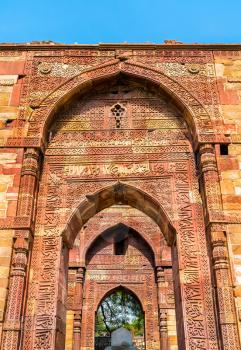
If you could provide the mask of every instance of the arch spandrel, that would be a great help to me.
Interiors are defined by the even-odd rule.
[[[118,75],[121,73],[132,77],[141,79],[145,82],[153,83],[158,86],[168,94],[182,111],[192,133],[193,141],[197,140],[202,133],[210,138],[213,134],[213,129],[211,119],[205,108],[197,98],[181,84],[171,77],[159,70],[148,67],[136,62],[130,61],[123,62],[118,59],[109,62],[103,65],[98,66],[85,71],[71,78],[66,82],[62,84],[50,94],[46,97],[37,105],[33,107],[34,111],[31,117],[28,137],[41,137],[43,142],[46,143],[47,134],[48,128],[52,121],[55,115],[62,106],[73,98],[76,94],[88,91],[99,81],[103,81]]]
[[[159,202],[143,191],[133,186],[119,182],[116,183],[116,184],[106,187],[91,195],[87,195],[79,204],[72,214],[62,234],[65,242],[71,247],[73,244],[77,234],[81,229],[84,223],[86,223],[89,219],[102,210],[111,206],[114,204],[127,204],[143,212],[156,222],[164,236],[168,244],[172,245],[175,239],[175,235],[176,231],[167,214]]]

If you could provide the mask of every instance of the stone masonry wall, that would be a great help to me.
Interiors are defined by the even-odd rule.
[[[13,243],[16,236],[16,229],[20,229],[15,221],[24,149],[20,141],[15,148],[14,142],[25,137],[30,128],[29,136],[36,126],[29,128],[32,112],[44,97],[68,79],[93,66],[105,63],[122,55],[128,55],[136,62],[164,71],[167,76],[174,78],[194,94],[209,111],[216,125],[217,137],[221,131],[227,138],[227,142],[221,147],[217,143],[215,147],[222,197],[222,206],[226,222],[224,229],[227,235],[228,249],[234,289],[234,294],[241,336],[241,187],[241,47],[228,45],[218,48],[214,46],[164,46],[147,47],[116,46],[77,48],[64,46],[60,47],[39,45],[11,46],[0,46],[0,200],[0,324],[2,324],[5,311]],[[73,314],[69,311],[67,324],[69,325],[68,344],[72,342],[72,326]]]
[[[217,156],[223,207],[224,212],[228,215],[234,215],[240,218],[241,214],[241,52],[234,52],[230,51],[226,52],[219,51],[214,53],[216,75],[219,95],[220,111],[226,126],[227,126],[226,133],[230,135],[231,141],[226,150],[220,150],[217,146]],[[240,223],[228,225],[227,238],[228,238],[229,254],[233,275],[234,292],[237,308],[239,325],[241,320],[241,228]]]
[[[24,54],[20,53],[13,54],[12,52],[5,54],[1,52],[0,57],[0,147],[1,145],[0,154],[0,222],[6,219],[8,223],[12,222],[16,214],[17,202],[23,153],[23,149],[19,149],[5,148],[6,138],[13,136],[13,126],[18,115],[21,84],[21,79],[25,65]],[[10,265],[12,254],[14,231],[13,229],[1,229],[0,226],[0,333],[2,330],[2,325],[6,304],[6,300],[8,289]]]

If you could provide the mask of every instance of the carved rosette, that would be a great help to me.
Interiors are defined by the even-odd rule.
[[[218,313],[221,330],[223,349],[228,350],[239,349],[239,343],[237,323],[234,301],[234,297],[230,270],[228,258],[228,253],[225,232],[220,231],[218,232],[211,232],[212,255],[213,263],[214,277],[215,275],[216,290],[218,305]]]

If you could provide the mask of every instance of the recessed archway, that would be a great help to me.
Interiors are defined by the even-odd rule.
[[[46,145],[48,141],[48,130],[56,114],[61,108],[64,105],[73,99],[77,95],[90,90],[97,82],[104,81],[122,74],[132,77],[142,79],[143,83],[147,82],[156,85],[169,95],[174,101],[183,113],[183,115],[190,129],[194,143],[198,142],[202,134],[209,134],[210,141],[214,136],[213,126],[208,112],[198,99],[179,82],[172,77],[168,76],[160,70],[145,66],[140,63],[129,60],[125,61],[116,59],[106,63],[86,70],[78,75],[71,78],[50,93],[42,100],[32,105],[34,109],[31,118],[28,136],[31,138],[33,134],[38,134],[42,143]],[[38,119],[38,125],[35,124]]]
[[[103,107],[106,112],[100,114],[101,106],[95,109],[97,117],[94,121],[91,114],[83,115],[90,123],[85,132],[82,126],[82,110],[77,104],[68,109],[70,113],[64,121],[67,129],[56,128],[57,140],[53,138],[46,153],[45,169],[47,169],[44,187],[39,198],[40,213],[36,227],[40,230],[39,235],[46,245],[55,238],[58,244],[58,249],[51,249],[51,262],[56,265],[53,271],[58,271],[51,277],[55,286],[59,283],[58,290],[64,291],[63,284],[63,272],[67,261],[65,253],[60,254],[60,248],[64,242],[64,252],[72,246],[77,234],[88,220],[104,209],[116,204],[131,206],[143,212],[156,222],[169,245],[176,246],[175,255],[175,276],[178,298],[178,329],[181,348],[191,348],[198,344],[205,348],[211,348],[212,343],[210,333],[215,334],[215,324],[210,321],[213,316],[209,265],[207,259],[201,201],[195,171],[195,163],[188,130],[181,122],[182,118],[180,114],[176,115],[174,109],[168,114],[167,104],[162,102],[155,96],[156,105],[143,108],[141,100],[134,107],[129,109],[132,119],[138,126],[139,120],[144,120],[141,131],[135,126],[130,133],[126,132],[124,142],[121,137],[125,132],[118,134],[112,127],[109,115],[109,104]],[[82,82],[90,82],[90,76],[96,82],[122,73],[148,80],[147,73],[153,72],[135,65],[114,62],[111,73],[108,65],[94,72],[90,71],[81,76],[82,81],[71,79],[71,85],[63,85],[63,90],[56,90],[56,95],[51,95],[38,106],[32,117],[33,125],[38,128],[39,134],[47,130],[51,120],[64,102],[68,103],[85,86]],[[195,124],[192,109],[201,108],[197,101],[184,92],[185,97],[180,104],[180,110],[188,112],[192,117],[188,123],[191,130],[195,130],[194,124],[199,126],[198,113]],[[108,162],[112,162],[114,157],[122,168],[122,176],[118,179],[117,175],[109,174],[106,170]],[[159,121],[157,128],[150,128],[148,122],[153,108]],[[41,280],[38,287],[40,296],[35,309],[41,314],[41,294],[46,282]],[[118,146],[136,137],[138,145],[134,150],[131,146],[124,149]],[[52,294],[58,302],[57,313],[63,323],[65,322],[56,289]],[[47,118],[38,125],[35,119],[38,113],[44,113]],[[108,147],[114,133],[117,141],[117,147]],[[99,142],[103,135],[107,150],[103,153]],[[149,81],[154,82],[161,73],[154,70],[154,78],[150,74]],[[191,332],[197,327],[203,327],[201,336]],[[87,318],[83,324],[83,333],[88,334]],[[160,302],[160,307],[156,304],[155,312],[162,308],[165,320],[165,308]],[[69,143],[65,140],[68,133],[68,140],[75,141],[72,145],[74,150],[69,149]],[[96,106],[96,99],[89,97],[89,105]],[[135,161],[141,172],[130,166]],[[40,261],[44,261],[46,254],[44,249]],[[74,119],[78,124],[77,129],[73,129]],[[94,172],[87,173],[93,164]],[[29,127],[29,133],[33,135],[35,131]],[[164,113],[159,113],[158,108],[164,108]],[[148,99],[145,91],[141,98]],[[59,113],[60,121],[64,119],[63,114]],[[107,124],[98,126],[108,118]],[[73,113],[72,107],[76,107],[77,113]],[[49,333],[55,337],[52,327]],[[168,83],[171,88],[172,82],[168,77]],[[175,87],[172,93],[177,97]],[[77,170],[71,171],[77,163]],[[163,89],[168,93],[172,89]],[[73,80],[78,85],[72,86]],[[204,286],[209,288],[204,293]],[[69,94],[64,91],[68,87]],[[153,328],[150,321],[149,329]],[[78,268],[84,270],[84,265]],[[189,312],[195,316],[189,317]],[[99,123],[96,128],[95,120]],[[62,265],[57,267],[60,260]],[[105,165],[98,165],[103,161]],[[60,226],[62,233],[60,237]],[[209,324],[211,328],[205,326]]]
[[[88,265],[88,261],[92,258],[89,255],[90,250],[95,246],[99,247],[98,240],[100,240],[107,243],[105,244],[111,243],[113,244],[124,241],[126,239],[131,235],[136,235],[137,239],[144,243],[142,244],[147,247],[148,250],[152,252],[152,257],[151,255],[152,264],[158,258],[156,250],[149,240],[148,236],[144,232],[140,233],[130,226],[126,226],[124,223],[119,223],[114,226],[108,228],[102,232],[97,232],[95,236],[88,243],[83,252],[83,256],[85,260],[85,264]]]
[[[121,285],[109,291],[104,295],[97,308],[95,319],[95,350],[104,350],[106,346],[109,346],[112,332],[119,328],[124,328],[130,331],[132,336],[133,345],[137,345],[138,350],[145,350],[145,315],[139,298],[129,289]]]
[[[131,295],[131,300],[135,299],[139,300],[138,305],[141,305],[138,311],[145,312],[145,319],[148,326],[145,335],[147,342],[152,342],[159,343],[158,316],[157,289],[155,273],[156,269],[153,250],[137,231],[120,224],[110,228],[97,237],[88,248],[86,253],[85,276],[83,287],[83,293],[85,296],[83,303],[83,318],[82,323],[83,331],[82,346],[92,347],[92,339],[96,330],[96,315],[104,299],[112,295],[114,291],[128,291],[127,295]],[[120,324],[118,314],[111,322],[109,329],[102,332],[97,332],[100,337],[110,336],[110,334],[115,328],[119,328]],[[139,342],[144,343],[144,319],[142,319],[143,325],[142,334],[134,334],[139,337]],[[87,321],[89,326],[88,335],[86,337],[86,325]],[[96,342],[103,342],[106,338],[95,339]],[[113,306],[112,312],[118,312],[118,304],[117,308]],[[95,330],[90,325],[95,321]],[[114,298],[111,302],[119,295],[114,293]],[[122,326],[128,327],[132,324],[126,325],[122,324]],[[100,349],[101,344],[94,347]],[[113,324],[116,318],[117,325]],[[91,304],[92,297],[94,304]],[[103,317],[99,321],[103,322]]]
[[[143,212],[154,220],[160,228],[167,241],[171,245],[175,240],[175,229],[162,206],[153,198],[148,194],[143,191],[128,184],[120,182],[117,182],[116,184],[102,189],[96,193],[87,195],[80,203],[71,216],[63,232],[63,240],[70,246],[72,246],[77,234],[85,223],[98,212],[114,204],[127,204]]]

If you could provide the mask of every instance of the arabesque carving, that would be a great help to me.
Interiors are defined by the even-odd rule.
[[[223,214],[216,157],[216,143],[231,142],[219,115],[215,76],[211,52],[203,50],[188,51],[173,49],[139,50],[109,49],[99,51],[93,48],[89,50],[81,49],[51,52],[26,52],[26,62],[21,95],[21,107],[18,118],[6,143],[8,148],[17,147],[24,148],[24,153],[16,217],[7,218],[7,227],[15,229],[14,244],[8,297],[3,327],[2,349],[59,350],[65,348],[95,350],[95,313],[101,300],[112,291],[123,287],[138,298],[146,316],[145,345],[148,350],[166,350],[173,344],[180,349],[235,350],[239,348],[236,314],[225,232],[227,222],[236,217]],[[115,236],[117,231],[124,232],[128,241],[126,254],[116,254],[113,241],[103,238]],[[171,338],[170,326],[175,335]]]

